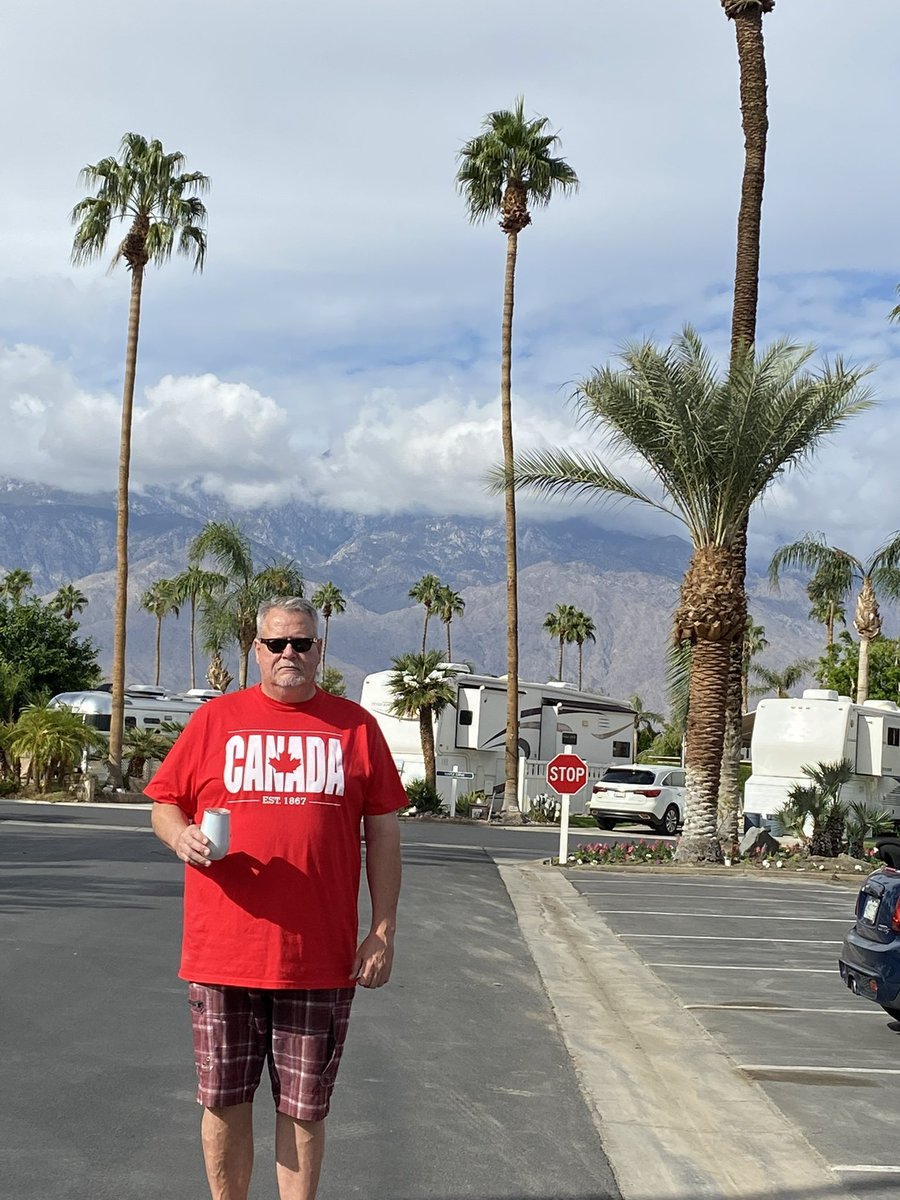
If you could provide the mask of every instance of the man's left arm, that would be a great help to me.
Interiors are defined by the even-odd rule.
[[[359,946],[353,966],[352,976],[364,987],[375,988],[385,985],[390,977],[393,959],[397,909],[401,879],[400,833],[397,813],[391,812],[363,817],[363,824],[366,847],[366,873],[371,902],[372,918],[369,933]]]

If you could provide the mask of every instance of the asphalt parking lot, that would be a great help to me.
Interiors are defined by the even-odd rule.
[[[847,1188],[874,1200],[896,1200],[900,1190],[900,1152],[897,1135],[897,1114],[900,1110],[900,1025],[876,1006],[852,995],[843,985],[836,967],[842,938],[851,921],[857,887],[786,877],[708,877],[569,871],[566,876],[594,911],[643,961],[718,1042],[740,1071],[755,1081],[797,1127]],[[733,1136],[741,1138],[737,1121]]]

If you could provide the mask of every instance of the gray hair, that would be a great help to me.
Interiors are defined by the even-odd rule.
[[[276,597],[261,604],[258,609],[256,622],[257,636],[261,636],[264,623],[266,618],[271,611],[276,610],[302,615],[310,619],[313,623],[316,636],[318,636],[318,611],[310,602],[304,598],[296,596]]]

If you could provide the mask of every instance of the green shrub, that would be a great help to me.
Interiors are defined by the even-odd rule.
[[[417,813],[437,813],[441,811],[443,802],[437,791],[433,788],[423,779],[416,779],[404,786],[411,807],[414,807]]]
[[[456,815],[468,817],[473,805],[481,805],[487,803],[486,793],[482,790],[473,790],[463,794],[457,798],[456,805]]]
[[[535,823],[550,824],[559,823],[561,812],[561,801],[559,797],[544,793],[531,798],[531,805],[527,813],[528,819]]]

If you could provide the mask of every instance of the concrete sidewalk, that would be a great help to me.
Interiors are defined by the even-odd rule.
[[[517,914],[520,930],[535,960],[624,1200],[693,1200],[700,1197],[783,1198],[845,1197],[852,1195],[758,1085],[743,1075],[693,1016],[595,912],[558,869],[539,864],[522,864],[494,857]]]

